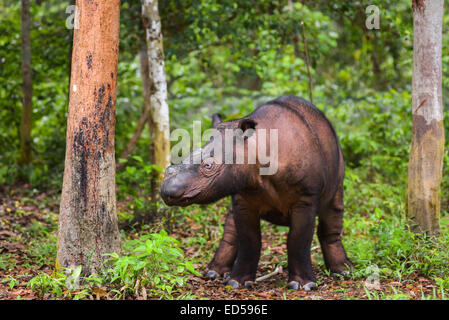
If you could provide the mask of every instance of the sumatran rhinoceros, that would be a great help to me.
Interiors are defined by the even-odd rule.
[[[289,226],[287,244],[288,254],[289,288],[309,290],[316,287],[311,260],[311,246],[317,215],[319,221],[317,231],[326,266],[333,274],[346,274],[352,265],[345,252],[341,240],[343,217],[343,192],[344,162],[337,136],[330,122],[319,109],[306,100],[293,96],[283,96],[264,104],[244,118],[223,122],[218,114],[213,117],[213,124],[217,134],[202,148],[194,151],[181,164],[168,166],[161,187],[161,196],[167,205],[186,206],[192,204],[208,204],[227,196],[232,196],[232,203],[225,221],[223,237],[217,250],[205,273],[211,279],[230,272],[227,283],[237,289],[240,285],[249,286],[255,279],[261,248],[260,218],[278,225]],[[223,161],[226,157],[227,148],[212,148],[217,137],[225,138],[227,131],[238,131],[243,139],[243,148],[231,148],[231,161]],[[269,164],[260,162],[260,153],[253,162],[249,157],[249,149],[257,149],[261,143],[266,144],[266,153],[276,153]],[[239,153],[244,152],[244,163],[234,163]],[[275,168],[270,172],[261,175],[262,169]],[[273,134],[277,132],[276,139],[271,139]]]

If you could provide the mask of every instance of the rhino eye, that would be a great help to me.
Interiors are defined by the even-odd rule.
[[[206,169],[212,169],[213,165],[213,163],[211,162],[207,162],[203,163],[203,168]]]
[[[215,164],[212,159],[209,158],[209,159],[204,160],[202,164],[201,165],[201,169],[207,172],[212,170],[215,166]]]

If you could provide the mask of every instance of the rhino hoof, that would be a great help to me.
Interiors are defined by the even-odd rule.
[[[290,281],[288,284],[288,289],[298,290],[300,286],[298,282],[296,281]]]
[[[210,279],[217,279],[219,276],[219,274],[213,270],[210,270],[206,272],[205,277],[206,277]]]
[[[302,286],[302,289],[306,290],[304,291],[309,291],[317,287],[315,282],[308,282],[308,283]],[[301,286],[300,286],[299,282],[295,281],[290,281],[288,284],[288,289],[298,290]]]
[[[306,291],[309,291],[315,289],[317,287],[315,282],[310,282],[301,287]]]
[[[229,286],[230,286],[234,289],[238,289],[239,288],[239,284],[236,280],[230,279],[232,280],[227,281],[226,285]]]
[[[253,287],[254,283],[253,281],[245,281],[244,285],[245,287],[245,288],[249,289]]]
[[[351,271],[345,270],[341,272],[335,272],[331,274],[334,277],[339,278],[343,277],[344,278],[348,278],[350,276],[350,272]]]
[[[346,270],[342,272],[341,271],[341,275],[346,278],[350,276],[350,271]]]

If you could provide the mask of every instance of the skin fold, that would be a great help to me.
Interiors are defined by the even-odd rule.
[[[250,285],[255,279],[261,248],[260,219],[290,227],[287,242],[288,255],[289,287],[293,289],[303,288],[309,290],[316,286],[312,267],[310,250],[317,216],[318,220],[317,232],[326,266],[333,273],[344,274],[352,265],[346,254],[341,241],[343,218],[343,192],[344,162],[337,136],[331,124],[320,110],[304,99],[293,96],[282,96],[260,106],[245,118],[223,122],[218,114],[213,116],[213,125],[223,137],[226,129],[237,130],[255,129],[253,133],[244,138],[244,149],[234,148],[234,160],[243,149],[245,160],[243,164],[228,164],[220,163],[218,155],[212,152],[212,139],[200,150],[194,150],[182,164],[168,167],[161,188],[161,196],[167,205],[187,206],[194,203],[201,204],[211,203],[229,195],[233,198],[226,218],[222,240],[206,272],[207,277],[214,278],[229,273],[227,284],[237,288],[241,285]],[[247,147],[257,145],[262,140],[258,129],[278,129],[277,149],[278,159],[276,174],[260,175],[260,168],[268,165],[261,164],[258,157],[255,164],[248,164]],[[200,155],[202,160],[193,165],[192,160]],[[270,140],[264,136],[267,140],[267,155],[270,151]]]

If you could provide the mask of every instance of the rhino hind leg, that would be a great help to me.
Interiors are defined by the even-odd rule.
[[[349,269],[352,268],[352,264],[347,256],[341,240],[341,236],[343,227],[343,187],[341,184],[329,206],[326,210],[322,210],[319,214],[318,236],[326,266],[332,274],[340,274],[344,275],[349,274]]]
[[[204,274],[205,277],[212,279],[218,278],[219,276],[224,275],[232,270],[237,253],[237,234],[234,220],[233,211],[231,206],[226,217],[224,228],[223,235],[218,248],[215,253],[213,258],[208,265],[207,269]]]

